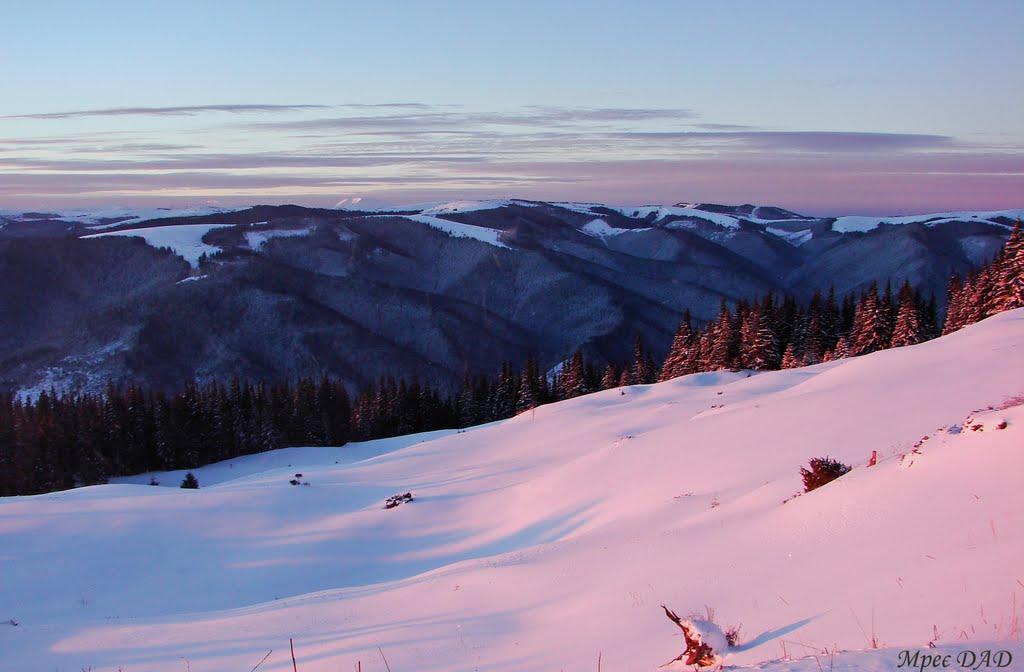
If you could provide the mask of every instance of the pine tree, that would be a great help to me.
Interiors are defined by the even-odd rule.
[[[709,339],[707,357],[706,370],[715,370],[732,368],[735,357],[735,350],[734,342],[739,340],[735,337],[732,316],[723,299],[719,314],[714,323],[714,327],[709,327],[708,333]]]
[[[645,351],[643,343],[642,336],[638,333],[635,339],[634,348],[634,359],[632,369],[632,377],[636,384],[649,384],[655,382],[657,374],[652,359],[649,354]]]
[[[923,337],[918,305],[909,282],[905,282],[900,292],[900,302],[890,347],[900,347],[920,343]]]
[[[831,352],[831,359],[842,359],[850,356],[850,350],[848,342],[845,336],[840,336],[836,344],[835,350]]]
[[[1019,218],[1003,248],[1001,261],[995,274],[993,298],[993,305],[996,312],[1024,307],[1024,232]]]
[[[694,358],[691,352],[694,346],[694,339],[690,314],[688,310],[684,313],[683,319],[678,326],[668,353],[664,361],[658,381],[661,382],[692,373],[690,369]]]
[[[760,307],[754,306],[747,314],[744,319],[740,337],[740,364],[746,368],[757,370],[765,370],[773,368],[777,365],[777,355],[774,336]]]
[[[604,390],[612,389],[618,386],[619,380],[619,376],[616,367],[612,364],[609,363],[605,369],[601,381],[601,389]]]
[[[559,379],[559,398],[564,399],[573,398],[587,393],[586,375],[583,355],[581,350],[577,350],[572,357],[563,367]]]
[[[793,343],[789,343],[786,348],[781,361],[781,369],[787,369],[798,368],[804,364],[796,354]]]
[[[872,283],[871,287],[862,296],[854,315],[850,354],[859,355],[870,353],[888,347],[891,338],[886,323],[886,311],[882,306],[882,301],[878,297],[876,284]]]
[[[943,335],[955,332],[964,326],[962,305],[963,295],[963,289],[960,277],[955,273],[951,275],[947,285],[946,316],[944,327],[942,331]]]
[[[539,392],[537,382],[537,372],[538,368],[532,355],[528,355],[526,362],[519,377],[519,382],[518,397],[516,407],[516,411],[520,413],[534,408],[540,405],[539,398]]]
[[[180,487],[184,489],[199,489],[199,484],[197,479],[192,472],[188,472],[181,483]]]
[[[633,384],[630,368],[628,366],[623,368],[619,378],[618,387],[622,388],[629,386]]]

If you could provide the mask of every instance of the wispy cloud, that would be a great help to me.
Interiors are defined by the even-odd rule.
[[[700,142],[715,141],[759,149],[817,152],[846,152],[948,148],[955,142],[951,136],[923,134],[831,131],[632,131],[613,134],[617,138],[651,140],[661,142]]]
[[[444,131],[451,128],[514,127],[545,127],[601,123],[621,123],[655,121],[685,121],[695,118],[694,111],[683,108],[586,108],[539,106],[528,106],[517,112],[471,112],[424,107],[410,113],[356,116],[346,115],[306,119],[253,123],[252,128],[288,130],[399,130],[410,132]]]
[[[767,128],[702,119],[688,108],[535,106],[493,111],[412,102],[331,105],[210,105],[163,107],[129,107],[19,115],[13,118],[53,120],[54,136],[19,137],[11,117],[0,117],[0,176],[0,202],[45,206],[48,199],[160,200],[168,197],[258,199],[260,194],[334,204],[338,195],[371,194],[406,202],[430,199],[439,194],[612,201],[703,200],[766,202],[823,212],[826,203],[847,204],[870,198],[878,209],[896,210],[932,199],[932,207],[1010,207],[1024,190],[1024,148],[927,133]],[[77,117],[141,116],[130,130],[73,133]],[[169,131],[155,117],[197,117]],[[275,113],[270,119],[215,117],[244,113]],[[971,189],[950,186],[957,180]]]
[[[217,104],[213,105],[146,107],[123,107],[38,113],[15,115],[6,115],[0,118],[11,119],[47,119],[58,120],[89,117],[127,116],[191,116],[210,112],[233,113],[259,113],[288,112],[328,108],[328,105],[308,104]]]
[[[283,113],[300,111],[332,109],[383,110],[398,109],[427,110],[435,107],[429,104],[412,102],[388,102],[384,103],[348,103],[336,105],[317,104],[217,104],[182,106],[151,106],[123,107],[32,113],[0,116],[0,119],[17,119],[58,120],[92,117],[127,116],[193,116],[205,113]]]
[[[25,157],[0,157],[0,167],[17,167],[49,171],[90,172],[108,170],[157,171],[186,170],[242,170],[288,168],[369,168],[386,166],[473,163],[482,161],[482,157],[418,155],[414,153],[379,153],[372,155],[350,155],[239,153],[235,154],[177,154],[145,159],[98,158],[92,159],[77,159]]]

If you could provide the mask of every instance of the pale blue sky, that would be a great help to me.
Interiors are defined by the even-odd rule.
[[[643,202],[673,200],[767,201],[804,210],[887,211],[1019,205],[1024,181],[1024,2],[507,2],[15,2],[3,0],[3,40],[0,46],[0,207],[75,202],[289,201],[325,203],[356,194],[401,201],[466,194]],[[415,107],[354,107],[411,102]],[[51,116],[67,111],[93,111],[89,115]],[[251,105],[257,108],[209,109],[221,105]],[[194,106],[205,110],[139,110]],[[272,108],[322,104],[323,108]]]

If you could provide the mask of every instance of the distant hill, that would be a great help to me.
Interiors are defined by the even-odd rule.
[[[770,206],[687,203],[626,207],[587,203],[552,203],[508,199],[491,201],[459,201],[400,210],[350,210],[276,206],[229,209],[0,212],[0,390],[97,389],[108,381],[133,379],[172,389],[188,378],[238,376],[265,379],[329,371],[356,387],[383,374],[416,375],[453,386],[465,372],[493,371],[504,358],[519,362],[532,351],[544,366],[553,366],[580,346],[596,359],[625,360],[639,331],[653,350],[664,351],[683,308],[700,320],[711,318],[722,300],[731,301],[772,290],[802,296],[833,285],[839,294],[863,289],[872,281],[900,283],[905,279],[942,295],[949,272],[965,272],[994,255],[1022,210],[938,213],[907,217],[808,217]]]

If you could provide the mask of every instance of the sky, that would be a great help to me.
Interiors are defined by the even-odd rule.
[[[513,2],[126,1],[69,2],[0,0],[4,27],[0,50],[0,208],[37,209],[78,206],[291,203],[328,206],[353,198],[396,204],[463,198],[510,197],[626,204],[692,202],[772,204],[811,214],[899,214],[958,209],[1024,207],[1024,1],[959,2],[583,2],[520,0]]]

